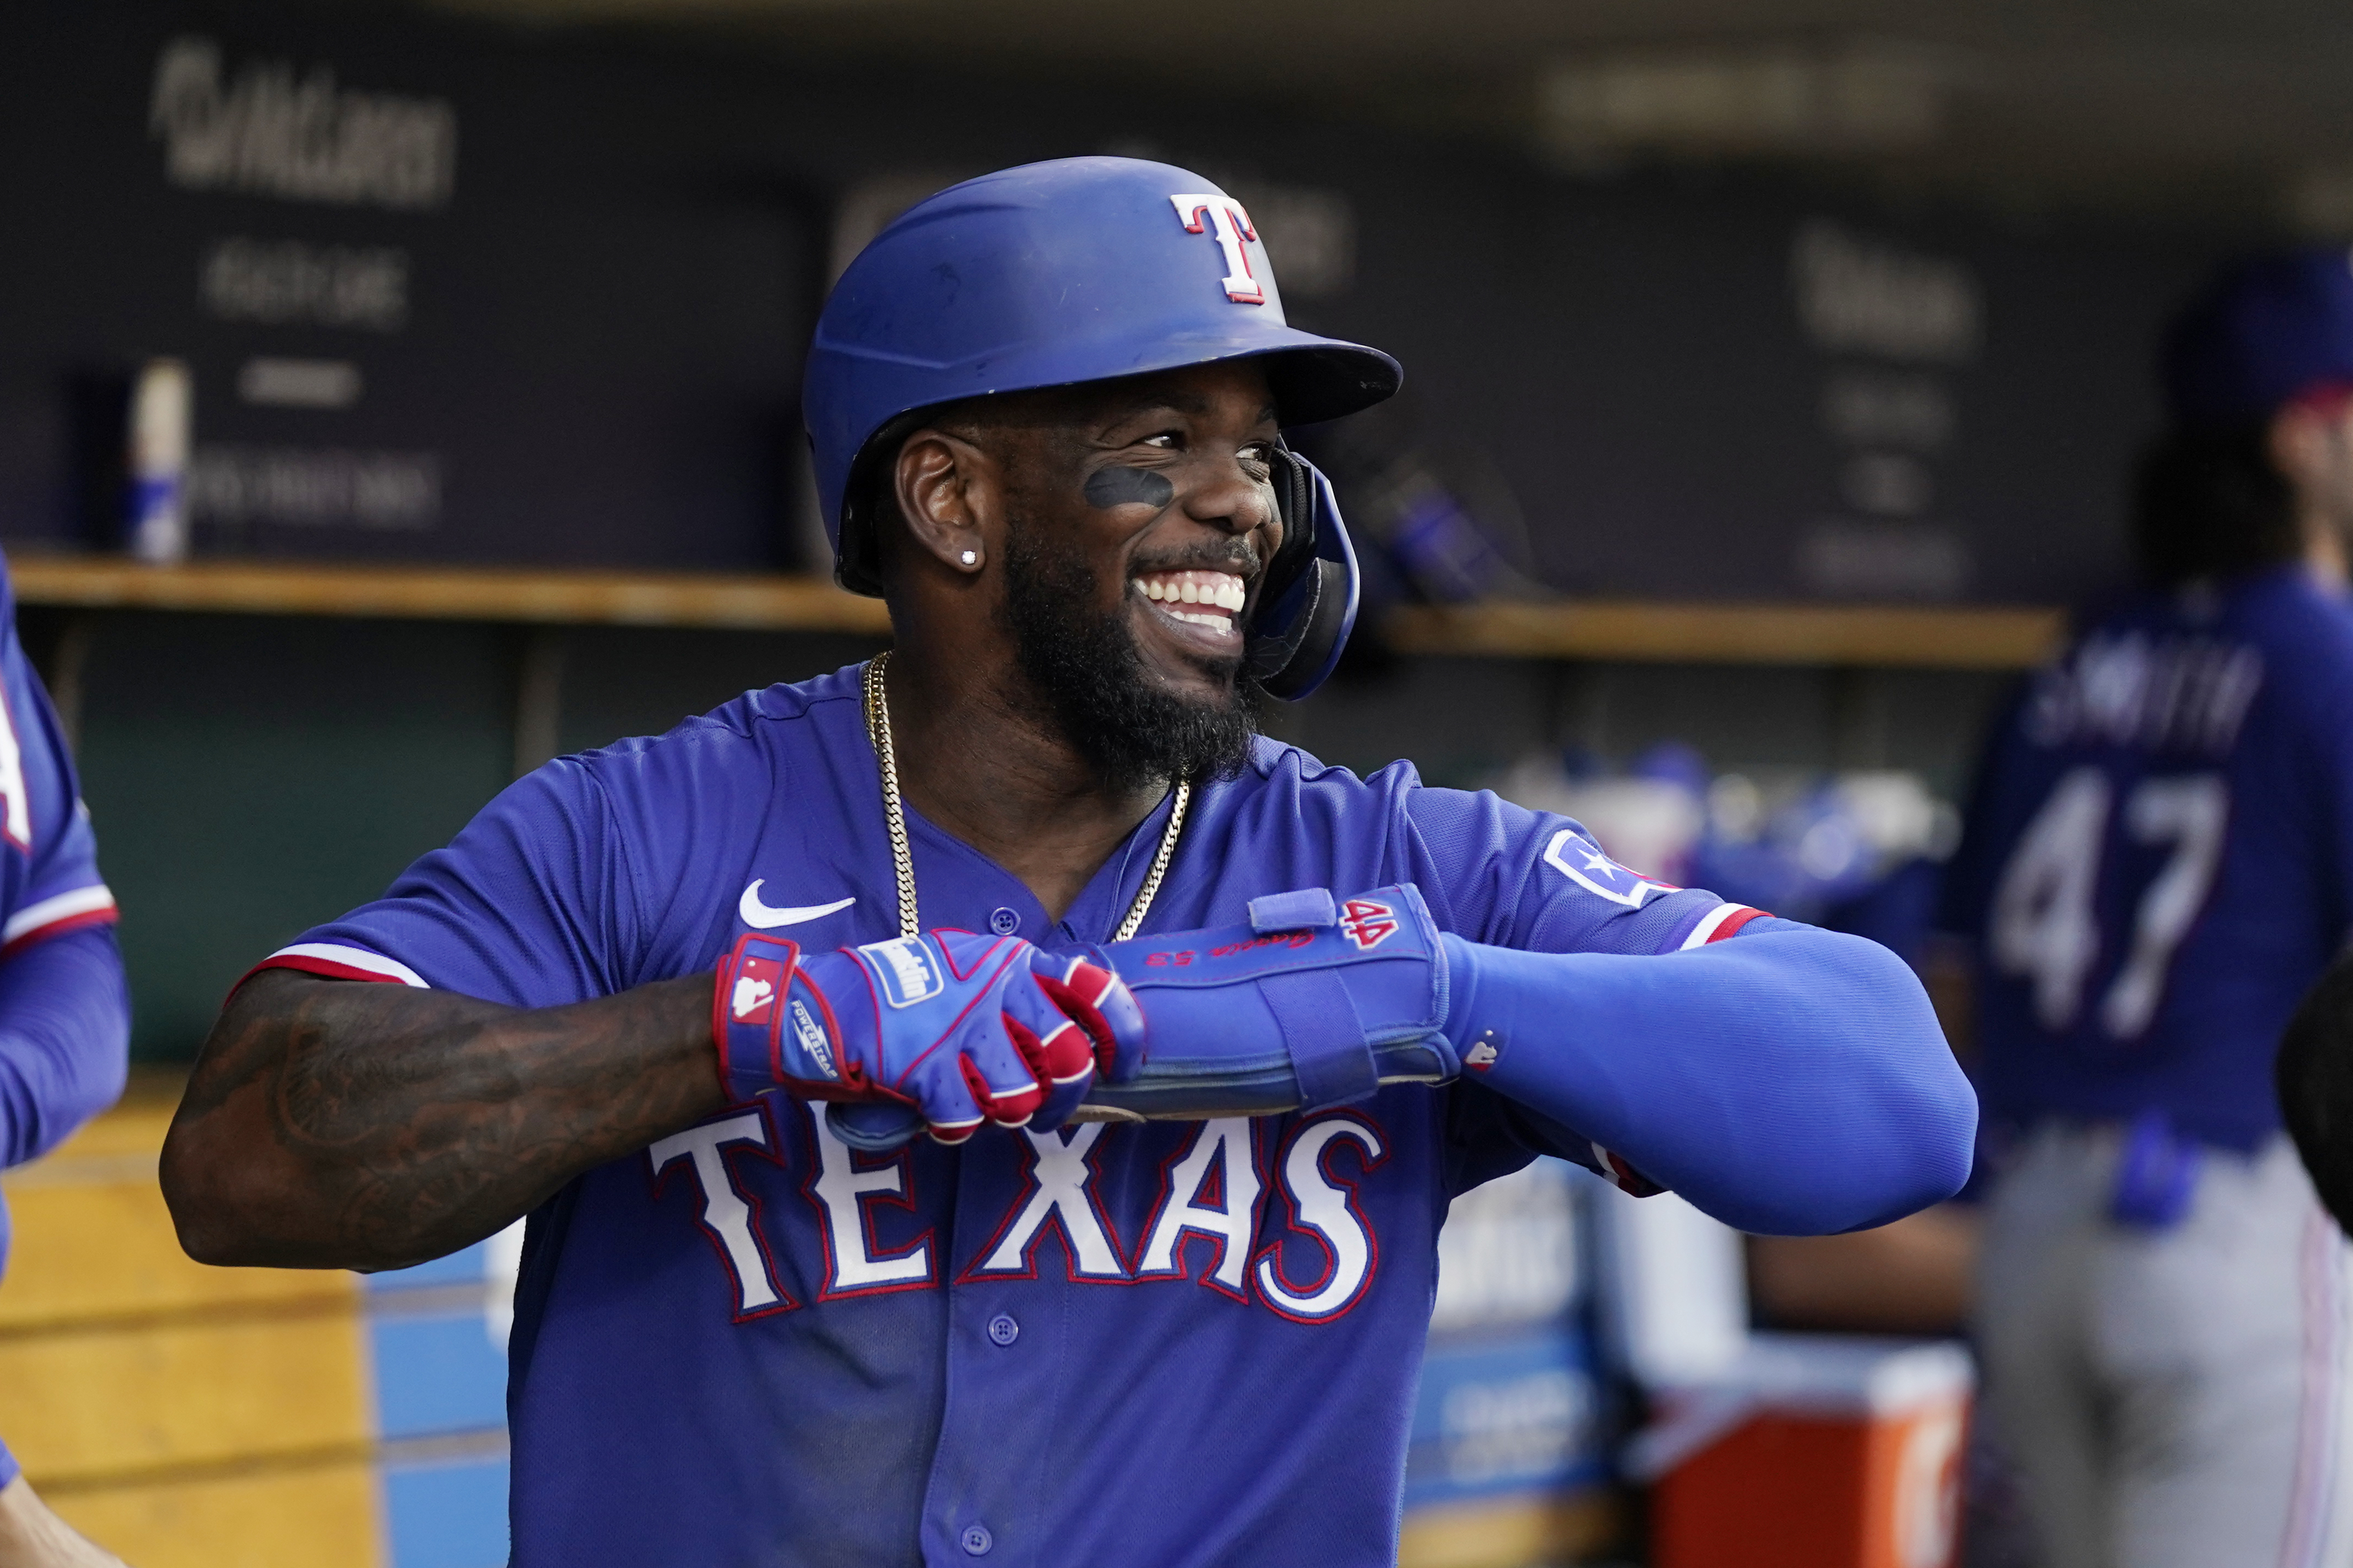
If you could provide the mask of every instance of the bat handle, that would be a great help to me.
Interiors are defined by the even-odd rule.
[[[854,1149],[881,1153],[896,1150],[911,1141],[923,1128],[922,1117],[913,1109],[900,1105],[874,1102],[832,1102],[827,1106],[826,1120],[834,1135]]]

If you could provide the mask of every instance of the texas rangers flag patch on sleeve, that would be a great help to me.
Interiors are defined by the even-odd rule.
[[[1593,841],[1572,828],[1562,828],[1553,837],[1544,856],[1546,862],[1596,895],[1631,908],[1639,908],[1653,894],[1678,890],[1673,886],[1639,874],[1609,858]]]

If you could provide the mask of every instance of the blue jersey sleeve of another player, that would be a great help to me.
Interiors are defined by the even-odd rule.
[[[94,835],[80,798],[77,776],[54,710],[18,639],[13,593],[0,576],[0,834],[10,862],[0,880],[5,890],[5,911],[0,911],[0,959],[62,931],[114,922],[117,904],[99,872]]]
[[[44,1153],[120,1095],[127,1068],[128,1011],[121,960],[111,931],[117,907],[97,867],[94,838],[58,719],[18,640],[13,594],[0,567],[0,1165],[15,1164]],[[5,1208],[0,1208],[0,1266],[5,1266],[7,1231]],[[11,1465],[0,1448],[0,1481]]]

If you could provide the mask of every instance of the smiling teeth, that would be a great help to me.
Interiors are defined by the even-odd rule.
[[[1164,605],[1199,605],[1229,612],[1239,612],[1247,601],[1243,579],[1231,574],[1204,571],[1187,571],[1144,577],[1138,580],[1146,598]],[[1221,617],[1187,616],[1170,610],[1178,618],[1213,625],[1224,625]]]

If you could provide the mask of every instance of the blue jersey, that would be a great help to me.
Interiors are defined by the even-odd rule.
[[[2086,631],[2029,683],[1992,739],[1948,885],[1947,924],[1975,940],[1982,1087],[1988,1116],[2020,1126],[2050,1118],[2102,1121],[2162,1110],[2182,1132],[2221,1145],[2251,1150],[2279,1125],[2271,1068],[2283,1025],[2353,928],[2353,610],[2295,566],[2203,588],[2143,596]]]
[[[739,1107],[580,1177],[530,1217],[511,1344],[513,1535],[519,1564],[965,1563],[1394,1563],[1409,1409],[1436,1281],[1435,1234],[1454,1194],[1551,1151],[1592,1163],[1590,1147],[1552,1148],[1493,1093],[1464,1082],[1440,1091],[1408,1085],[1323,1114],[1010,1132],[870,1156],[834,1140],[816,1107],[780,1095]],[[746,696],[665,736],[553,763],[505,792],[447,849],[425,857],[379,901],[308,934],[269,962],[314,973],[436,986],[522,1007],[566,1004],[710,969],[747,929],[783,931],[806,945],[863,944],[897,934],[892,861],[856,669]],[[1298,888],[1418,882],[1441,927],[1477,942],[1556,952],[1662,952],[1730,933],[1753,911],[1638,879],[1603,858],[1574,825],[1474,795],[1422,788],[1403,763],[1366,780],[1263,741],[1240,777],[1198,790],[1146,931],[1240,922],[1251,897]],[[1058,923],[1017,878],[909,812],[923,924],[1017,932],[1043,943],[1106,940],[1141,888],[1165,825],[1165,803],[1106,863]]]

